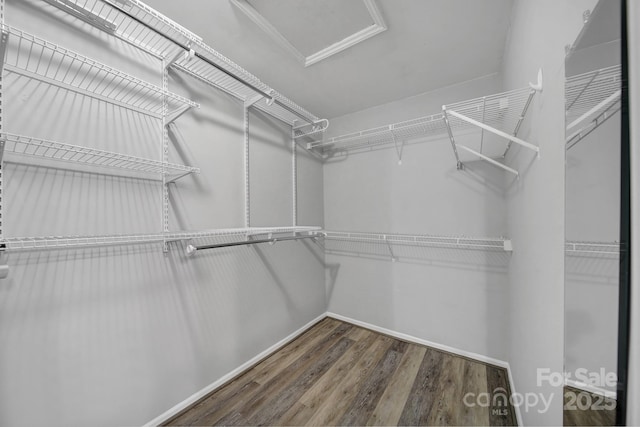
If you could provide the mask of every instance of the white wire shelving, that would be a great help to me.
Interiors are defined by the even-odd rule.
[[[170,111],[169,116],[178,115],[189,108],[200,106],[196,103],[159,87],[70,50],[13,27],[2,25],[2,31],[9,36],[3,68],[6,72],[18,74],[59,87],[151,116],[157,118],[163,118],[163,100],[167,100]]]
[[[565,241],[565,250],[566,254],[579,256],[580,255],[610,255],[619,256],[622,250],[620,242],[605,242],[583,241]]]
[[[332,231],[324,230],[322,233],[326,239],[332,240],[379,244],[387,245],[392,256],[391,245],[417,246],[442,248],[476,250],[506,251],[510,252],[512,249],[510,240],[503,238],[485,238],[462,236],[413,235],[407,234],[393,234],[362,232]]]
[[[189,231],[149,234],[106,235],[96,236],[60,236],[38,237],[14,237],[6,238],[0,241],[0,245],[4,245],[4,250],[11,252],[71,249],[112,246],[150,244],[191,240],[213,238],[238,239],[245,240],[255,236],[294,233],[315,233],[320,231],[321,227],[300,226],[298,227],[261,227],[216,229],[197,231]]]
[[[209,46],[200,37],[138,0],[45,0],[49,3],[107,32],[116,36],[141,49],[167,61],[170,66],[222,91],[228,93],[244,102],[252,102],[258,99],[254,106],[266,113],[293,126],[307,123],[311,128],[295,136],[304,136],[315,127],[326,128],[326,123],[305,109],[268,86],[255,76]]]
[[[566,119],[566,139],[567,149],[571,148],[594,130],[605,122],[621,109],[621,65],[612,66],[567,78],[565,85]]]
[[[8,133],[1,133],[0,138],[4,143],[5,154],[10,153],[20,156],[32,157],[71,163],[75,163],[104,168],[120,169],[152,174],[166,174],[169,180],[174,180],[193,173],[200,173],[199,168],[133,156],[58,142]],[[8,155],[5,160],[9,160]]]
[[[518,176],[517,171],[505,165],[503,161],[513,142],[538,154],[540,148],[517,137],[520,127],[535,94],[541,87],[541,76],[538,85],[477,98],[461,102],[445,105],[439,113],[330,138],[323,141],[307,142],[307,149],[315,149],[321,152],[336,152],[362,149],[391,144],[395,145],[400,156],[403,144],[412,140],[423,139],[448,134],[456,160],[458,168],[462,167],[458,152],[459,147],[477,157]],[[484,138],[484,132],[489,132],[507,140],[506,146],[499,160],[482,153],[482,143],[479,151],[456,142],[455,138],[459,132],[479,128],[482,132],[481,138]]]
[[[347,150],[373,147],[381,145],[391,144],[427,137],[434,135],[440,135],[446,133],[446,126],[443,121],[443,116],[441,112],[437,114],[364,130],[330,138],[324,141],[308,142],[307,149],[332,150]]]

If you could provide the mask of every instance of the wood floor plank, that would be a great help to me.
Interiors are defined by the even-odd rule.
[[[342,338],[312,364],[297,378],[283,390],[275,396],[265,405],[249,419],[248,425],[274,425],[318,379],[322,377],[331,367],[355,342],[347,338]]]
[[[447,353],[444,357],[438,382],[438,386],[435,392],[436,397],[425,423],[427,425],[444,425],[448,426],[457,425],[461,425],[463,402],[462,388],[464,379],[464,374],[465,360]]]
[[[328,321],[324,322],[317,328],[313,328],[288,345],[283,348],[275,358],[270,358],[254,368],[253,371],[248,374],[252,376],[252,380],[260,384],[265,384],[279,374],[282,369],[290,364],[299,357],[301,353],[309,351],[319,341],[333,333],[335,329],[345,324],[327,317]]]
[[[353,400],[349,409],[343,416],[339,423],[342,425],[365,425],[380,399],[390,380],[397,368],[404,352],[407,346],[407,343],[396,340],[389,349],[385,355],[362,384],[359,392]]]
[[[285,415],[276,422],[276,425],[281,426],[301,426],[306,425],[307,422],[311,417],[315,411],[315,409],[309,407],[298,401],[285,413]]]
[[[487,384],[486,365],[469,360],[464,360],[464,372],[462,386],[462,395],[461,416],[459,420],[459,425],[476,426],[490,426],[490,408],[487,406],[478,405],[478,397],[488,393]],[[466,400],[477,406],[467,406],[464,400],[468,393],[470,397]]]
[[[564,388],[564,399],[563,426],[614,426],[616,421],[615,412],[615,400],[596,395],[576,388],[568,386]],[[573,398],[584,399],[579,402]],[[578,403],[582,405],[582,410]]]
[[[308,414],[296,412],[294,408],[284,414],[280,421],[285,424],[294,425],[302,425],[306,424],[308,420],[335,388],[336,382],[350,372],[366,351],[370,351],[369,349],[377,339],[379,335],[362,328],[356,328],[358,333],[351,333],[346,335],[351,339],[355,337],[361,338],[352,346],[345,353],[314,385],[301,396],[299,400],[312,413]]]
[[[290,355],[298,355],[328,335],[343,323],[334,319],[325,318],[309,329],[275,353],[271,355],[235,379],[201,399],[193,405],[187,411],[183,411],[166,422],[165,425],[211,425],[224,416],[228,411],[241,405],[257,391],[259,384],[254,379],[264,379],[264,373],[277,374]]]
[[[378,404],[367,421],[367,425],[375,425],[384,426],[397,425],[421,364],[426,352],[426,347],[410,344],[405,352],[398,368],[392,377]]]
[[[180,426],[205,425],[211,425],[228,412],[229,409],[242,404],[243,400],[253,395],[254,392],[258,390],[261,384],[251,381],[242,385],[242,387],[228,387],[229,390],[233,390],[233,393],[227,393],[207,399],[196,405],[192,406],[190,410],[182,413],[168,421],[163,425]]]
[[[509,426],[516,425],[515,410],[511,405],[509,400],[511,395],[511,391],[509,386],[508,375],[506,369],[490,365],[486,365],[487,389],[490,396],[490,424],[493,426]]]
[[[249,421],[271,397],[279,393],[290,384],[320,356],[323,354],[344,336],[353,326],[345,323],[335,328],[332,333],[316,343],[316,345],[301,355],[289,365],[282,369],[278,369],[279,374],[261,386],[245,404],[238,408],[234,408],[234,410],[216,422],[216,424],[225,425],[249,425]]]
[[[508,401],[510,389],[506,370],[427,347],[406,342],[363,328],[333,319],[325,319],[297,338],[238,377],[201,399],[189,408],[167,421],[165,425],[427,425],[510,425],[515,423],[515,413],[512,407],[499,406],[500,394]],[[492,393],[490,399],[494,406],[486,407],[464,405],[463,397],[468,393],[477,396],[485,392]],[[588,417],[588,423],[606,424],[608,414],[565,414],[565,418],[574,416],[568,423],[587,423],[582,417]]]
[[[307,425],[338,425],[338,421],[348,409],[360,386],[387,351],[391,346],[393,342],[391,338],[379,335],[376,339],[368,351],[363,354],[352,369],[336,384],[335,388],[324,400],[312,417],[308,420]]]
[[[435,399],[435,391],[437,387],[442,368],[444,353],[434,349],[427,348],[414,382],[413,386],[404,407],[398,425],[409,425],[413,426],[426,424],[426,419]]]

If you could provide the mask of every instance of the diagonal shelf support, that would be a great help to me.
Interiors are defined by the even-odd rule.
[[[509,134],[500,130],[463,115],[455,111],[451,110],[444,110],[449,114],[474,126],[480,127],[480,128],[495,134],[508,140],[518,144],[526,148],[539,154],[539,147],[529,143],[515,136]]]
[[[489,157],[470,148],[463,145],[456,145],[460,148],[472,154],[473,154],[481,159],[486,161],[511,173],[519,177],[519,172]]]
[[[166,118],[165,121],[165,125],[171,124],[181,116],[194,107],[193,106],[186,104],[169,113]]]
[[[592,121],[587,127],[587,129],[583,128],[575,132],[569,136],[566,140],[566,149],[568,150],[572,148],[582,140],[594,131],[621,110],[621,106],[614,103],[603,112],[594,119]]]
[[[517,137],[518,134],[527,112],[537,91],[534,89],[532,89],[527,100],[520,116],[515,127],[513,134],[514,137]],[[512,145],[512,141],[510,139],[502,156],[504,158],[506,157]]]
[[[387,248],[390,254],[391,260],[392,262],[396,262],[397,260],[392,249],[391,243],[388,241],[386,234],[385,236],[384,234],[383,239],[387,246]]]
[[[618,102],[621,98],[621,90],[618,90],[608,97],[586,112],[574,121],[567,125],[567,130],[570,130],[584,121],[589,117],[601,110],[607,105],[612,104]]]
[[[457,169],[460,170],[462,169],[462,164],[459,158],[459,155],[457,149],[457,145],[455,141],[448,117],[448,113],[447,109],[444,104],[442,108],[443,114],[443,120],[446,126],[446,127],[452,147],[456,160]]]

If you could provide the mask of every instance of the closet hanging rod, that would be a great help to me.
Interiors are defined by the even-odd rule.
[[[315,239],[321,236],[318,235],[306,235],[302,236],[295,236],[275,238],[275,237],[266,239],[252,240],[237,242],[224,243],[208,245],[199,245],[201,246],[188,245],[186,250],[188,255],[192,255],[196,252],[200,250],[215,249],[219,248],[239,246],[256,244],[267,243],[274,244],[277,242],[281,241],[298,240],[311,238]]]
[[[267,99],[272,99],[278,105],[293,114],[299,117],[310,124],[314,124],[314,120],[310,119],[277,99],[273,98],[271,94],[267,93],[250,83],[235,75],[197,52],[194,52],[194,56],[235,80],[255,91]],[[118,11],[151,31],[168,40],[189,53],[191,48],[166,34],[163,33],[127,11],[121,6],[110,1],[108,4]]]

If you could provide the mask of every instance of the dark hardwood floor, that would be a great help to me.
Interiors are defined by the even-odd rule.
[[[596,395],[576,388],[565,386],[564,391],[564,399],[563,426],[615,426],[615,400]]]
[[[297,338],[232,381],[221,387],[169,420],[163,425],[515,425],[515,414],[511,406],[491,406],[503,402],[498,395],[494,402],[493,392],[510,396],[507,372],[503,369],[423,346],[402,341],[359,327],[330,318],[325,318]],[[472,405],[481,394],[480,405]]]

